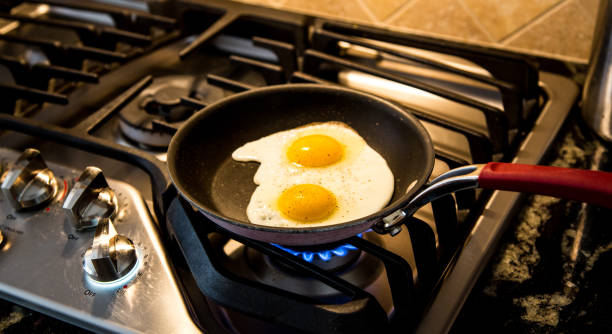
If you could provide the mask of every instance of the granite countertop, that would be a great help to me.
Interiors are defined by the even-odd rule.
[[[612,265],[612,226],[610,222],[612,210],[577,202],[537,195],[528,196],[524,206],[502,238],[499,247],[471,293],[455,323],[451,333],[461,333],[476,329],[491,332],[534,333],[612,333],[612,286],[609,282],[612,277],[607,265]],[[589,131],[575,112],[568,119],[554,145],[546,164],[555,166],[612,171],[612,163],[609,158],[609,149]]]
[[[17,333],[90,333],[90,332],[53,318],[44,315],[39,313],[19,306],[7,301],[0,299],[0,333],[8,334]]]
[[[471,293],[451,332],[462,333],[476,329],[494,332],[535,333],[612,332],[612,286],[609,282],[612,274],[608,274],[608,265],[612,265],[612,224],[609,224],[612,210],[572,201],[567,201],[545,196],[534,195],[528,197],[523,208],[505,233],[495,254]],[[612,171],[612,162],[608,158],[608,149],[584,126],[575,110],[562,129],[547,160],[548,165]],[[83,330],[0,299],[0,332],[7,333],[35,332],[40,333],[86,333]]]

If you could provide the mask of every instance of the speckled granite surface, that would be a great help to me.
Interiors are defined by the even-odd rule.
[[[612,273],[609,269],[612,263],[612,210],[580,203],[535,195],[528,198],[523,208],[505,234],[491,263],[481,276],[454,325],[452,333],[463,333],[476,329],[488,332],[507,333],[612,333]],[[577,116],[573,115],[567,122],[550,155],[548,165],[612,171],[609,150],[583,126]]]
[[[482,331],[504,333],[612,333],[612,272],[608,269],[612,264],[612,211],[598,207],[542,196],[530,196],[503,238],[491,264],[487,267],[468,299],[453,328],[452,333],[478,332]],[[608,160],[609,151],[581,125],[578,115],[574,114],[566,123],[550,154],[548,164],[567,167],[612,169],[612,164]],[[4,301],[0,300],[0,333],[86,333],[86,331]]]
[[[4,300],[0,300],[0,333],[12,334],[13,333],[91,333],[82,329],[63,322],[13,304]]]

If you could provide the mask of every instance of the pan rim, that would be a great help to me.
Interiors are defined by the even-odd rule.
[[[318,84],[282,84],[257,88],[232,95],[207,106],[192,116],[173,136],[169,145],[167,157],[167,163],[170,179],[180,195],[209,219],[217,219],[236,226],[242,228],[264,232],[279,233],[304,234],[333,231],[370,223],[364,230],[368,228],[376,221],[406,206],[416,192],[424,186],[433,170],[435,157],[432,140],[425,128],[417,118],[404,108],[392,102],[371,94],[344,87],[332,86],[326,86]],[[231,219],[212,210],[190,194],[178,181],[178,171],[175,162],[180,142],[201,119],[221,110],[226,105],[236,103],[246,98],[255,97],[259,95],[288,90],[294,91],[298,89],[309,91],[341,92],[360,96],[386,106],[406,118],[413,124],[416,131],[415,135],[424,141],[426,158],[424,156],[425,164],[423,178],[417,179],[415,184],[399,198],[394,202],[390,203],[382,209],[374,213],[364,217],[346,222],[330,225],[298,228],[292,227],[274,227],[254,224],[250,222]]]

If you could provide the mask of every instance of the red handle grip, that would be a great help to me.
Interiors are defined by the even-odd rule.
[[[502,163],[487,163],[479,175],[479,186],[486,189],[505,190],[540,194],[597,204],[605,207],[612,208],[612,173],[597,171],[520,164]]]

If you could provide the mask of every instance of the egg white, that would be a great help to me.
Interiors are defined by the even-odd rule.
[[[324,123],[315,123],[297,128],[279,132],[245,144],[234,151],[231,157],[238,161],[255,161],[261,163],[254,177],[254,182],[258,185],[251,198],[247,208],[247,216],[250,222],[255,224],[278,227],[308,227],[332,225],[357,219],[374,213],[385,207],[391,198],[394,186],[394,177],[384,158],[369,146],[357,132],[345,124],[338,122],[328,122]],[[337,208],[332,215],[319,222],[301,222],[290,219],[281,214],[276,204],[279,197],[286,189],[299,184],[314,184],[322,186],[334,194],[337,202]],[[287,159],[287,149],[298,138],[315,134],[326,135],[338,141],[344,148],[342,160],[328,166],[311,168],[294,165]]]

